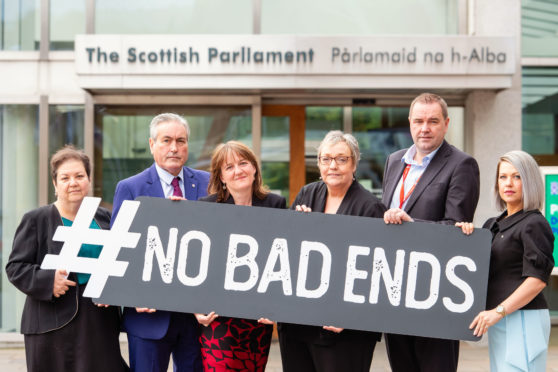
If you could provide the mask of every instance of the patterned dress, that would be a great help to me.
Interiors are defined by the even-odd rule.
[[[202,358],[205,371],[209,372],[232,371],[264,371],[267,362],[271,341],[273,326],[261,324],[254,320],[225,317],[218,317],[207,327],[202,327],[200,339],[201,345]]]

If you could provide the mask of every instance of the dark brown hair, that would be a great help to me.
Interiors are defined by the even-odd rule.
[[[222,172],[221,171],[222,167],[225,163],[229,154],[233,154],[250,162],[256,170],[252,187],[252,192],[258,199],[264,199],[268,192],[268,191],[263,185],[260,167],[253,151],[247,146],[240,142],[234,141],[228,141],[217,146],[212,155],[210,170],[210,178],[208,188],[208,194],[217,194],[217,202],[221,202],[225,201],[229,198],[230,194],[228,190],[224,188],[221,179]]]
[[[66,145],[54,153],[51,158],[50,162],[51,172],[51,177],[56,185],[56,181],[59,167],[65,162],[69,160],[77,160],[82,162],[86,172],[88,179],[90,179],[91,168],[90,161],[89,157],[85,154],[83,150],[77,149],[72,145]]]
[[[438,103],[441,108],[444,120],[448,118],[448,108],[447,104],[443,98],[435,94],[429,93],[422,93],[413,100],[410,106],[409,117],[411,117],[412,111],[415,104],[419,102],[423,104],[427,104]]]

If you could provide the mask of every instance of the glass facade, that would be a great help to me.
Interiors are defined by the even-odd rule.
[[[76,34],[85,34],[85,0],[50,0],[50,50],[74,50],[74,40]]]
[[[1,269],[0,286],[0,331],[14,331],[18,329],[25,296],[8,282],[4,269],[11,251],[15,231],[24,213],[38,206],[37,194],[38,174],[38,105],[0,105],[0,140],[2,145],[0,153],[0,201],[1,205],[0,214],[0,265]]]
[[[190,126],[189,151],[187,166],[198,169],[209,170],[212,152],[217,144],[231,140],[237,140],[251,146],[252,142],[252,128],[251,109],[246,107],[196,107],[174,106],[161,107],[139,106],[107,106],[97,105],[95,109],[95,166],[94,170],[95,178],[94,195],[102,197],[104,205],[111,209],[115,187],[118,181],[133,175],[152,165],[153,161],[148,142],[149,136],[149,125],[152,118],[161,112],[173,112],[185,117]]]
[[[252,0],[191,0],[187,1],[177,0],[160,0],[156,1],[148,0],[95,0],[95,32],[99,34],[241,34],[252,33],[253,25]]]
[[[0,0],[0,50],[18,51],[39,50],[40,32],[40,0]]]
[[[525,57],[558,57],[558,2],[545,0],[522,0],[522,41],[522,55]]]
[[[78,148],[83,149],[84,145],[84,106],[80,105],[51,105],[49,108],[49,157],[66,144],[71,144]],[[49,202],[55,202],[54,187],[52,183],[49,168],[48,183],[49,187],[48,198]]]
[[[342,1],[334,0],[308,1],[290,0],[274,1],[270,0],[262,0],[261,25],[262,34],[302,34],[327,35],[352,34],[356,35],[385,34],[399,35],[404,34],[458,34],[458,17],[457,0],[403,1],[405,0],[385,1],[353,0]]]

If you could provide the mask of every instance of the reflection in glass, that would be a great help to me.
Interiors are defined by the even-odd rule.
[[[16,229],[24,213],[37,207],[38,199],[37,187],[38,183],[38,105],[0,105],[0,139],[1,143],[0,160],[0,207],[0,267],[4,268],[10,254]],[[15,331],[19,326],[25,295],[17,290],[7,280],[3,270],[0,285],[0,332]]]
[[[394,34],[456,34],[458,22],[458,0],[400,1],[383,1],[355,0],[347,1],[329,0],[313,1],[284,0],[280,1],[262,1],[261,29],[263,34],[309,34],[330,35],[349,34],[353,35]]]
[[[558,154],[558,132],[557,128],[558,124],[558,68],[523,68],[522,91],[522,102],[523,106],[522,125],[522,143],[523,150],[533,155],[549,155],[553,156]]]
[[[0,0],[0,50],[10,50],[14,51],[35,50],[39,50],[40,34],[40,0]]]
[[[353,117],[353,134],[358,140],[361,153],[361,159],[357,168],[357,178],[361,184],[378,196],[381,196],[384,167],[388,156],[395,151],[411,146],[413,143],[409,130],[408,123],[408,108],[382,107],[355,107],[352,109]]]
[[[67,144],[72,144],[79,149],[83,149],[84,145],[84,106],[80,105],[49,105],[49,160],[52,154]],[[52,183],[49,168],[48,181],[49,188],[48,197],[49,203],[55,201],[54,191],[54,187]]]
[[[160,0],[156,1],[148,0],[96,0],[95,31],[99,34],[246,34],[252,33],[252,0],[237,0],[233,1],[227,0]]]
[[[283,196],[289,201],[289,166],[290,158],[289,117],[262,117],[262,126],[261,149],[262,149],[261,162],[263,183],[268,186],[271,191]]]
[[[85,0],[50,0],[50,50],[73,50],[74,46],[74,39],[76,34],[85,34]]]
[[[521,18],[522,34],[521,44],[522,56],[527,57],[558,57],[558,2],[545,0],[522,0]]]
[[[144,106],[100,106],[95,106],[95,185],[94,196],[101,196],[109,208],[112,204],[115,187],[118,181],[136,174],[147,168],[153,164],[153,160],[149,147],[149,125],[153,117],[160,113],[167,112],[173,112],[183,116],[188,121],[190,128],[189,151],[187,166],[198,169],[209,170],[211,155],[217,144],[231,140],[240,141],[250,146],[252,145],[252,134],[251,109],[247,107],[199,107],[177,106],[154,107]]]
[[[328,132],[332,130],[343,130],[343,107],[314,107],[308,106],[305,113],[306,117],[305,136],[305,155],[306,183],[316,182],[320,176],[319,169],[317,163],[317,149],[320,143]]]

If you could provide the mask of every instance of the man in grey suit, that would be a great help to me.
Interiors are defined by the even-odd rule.
[[[407,221],[426,221],[452,225],[460,221],[472,221],[479,197],[479,168],[475,159],[447,143],[444,138],[450,121],[446,102],[436,94],[424,93],[414,99],[410,107],[409,117],[410,129],[414,144],[409,148],[398,151],[390,155],[386,163],[383,182],[383,201],[388,209],[384,215],[384,222],[398,224]],[[457,370],[459,351],[459,341],[404,335],[386,334],[385,338],[391,367],[394,372],[449,372]]]

